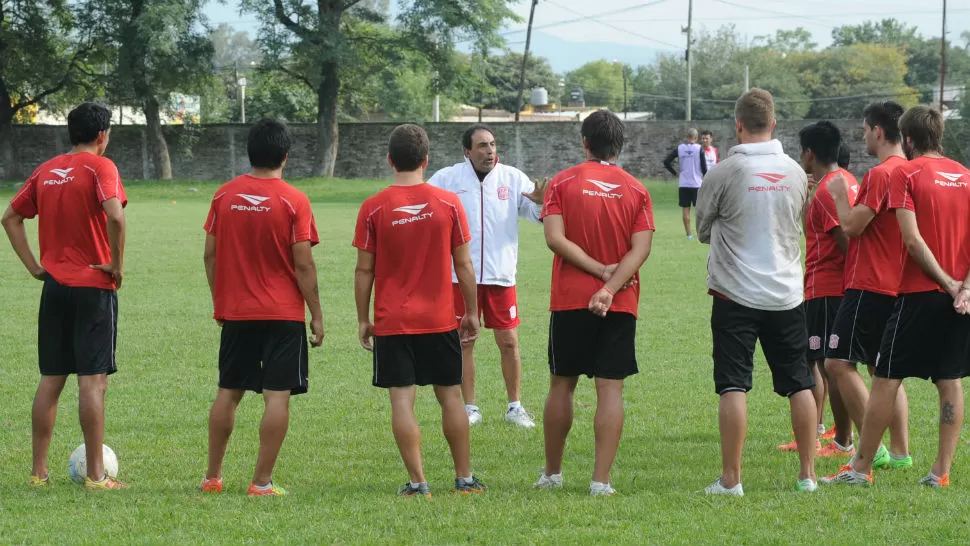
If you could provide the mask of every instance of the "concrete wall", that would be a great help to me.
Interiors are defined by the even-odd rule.
[[[176,126],[166,127],[174,175],[181,179],[225,180],[247,171],[246,138],[248,127],[240,125],[213,125],[188,129]],[[494,126],[501,160],[537,177],[549,176],[584,159],[578,123],[553,122],[549,123],[498,124]],[[391,174],[385,161],[387,137],[395,125],[358,123],[340,125],[340,146],[335,175],[344,178],[385,178]],[[627,143],[619,162],[636,177],[667,178],[662,159],[681,139],[688,125],[683,122],[629,122],[627,126]],[[66,128],[62,126],[13,126],[15,169],[0,168],[10,178],[23,178],[37,165],[52,156],[69,150]],[[155,179],[144,126],[118,126],[113,129],[107,155],[116,162],[124,179]],[[466,124],[441,123],[425,125],[431,141],[430,173],[462,160],[460,138]],[[314,155],[315,125],[291,125],[295,142],[285,176],[292,178],[309,176]],[[864,153],[862,141],[862,123],[855,120],[836,121],[853,150],[851,170],[860,175],[875,162]],[[690,126],[714,131],[716,144],[723,156],[735,142],[733,121],[700,121]],[[779,123],[776,133],[788,153],[798,158],[798,132],[809,121],[786,121]],[[970,157],[970,142],[962,142],[963,152],[957,156]],[[961,129],[962,134],[969,134],[970,121],[963,121]],[[14,174],[16,169],[27,172]]]

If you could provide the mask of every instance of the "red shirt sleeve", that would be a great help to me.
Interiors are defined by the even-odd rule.
[[[821,192],[817,192],[812,204],[813,212],[815,216],[816,225],[820,227],[823,232],[827,233],[840,226],[835,205],[834,199],[828,191],[828,187]]]
[[[121,182],[120,174],[114,162],[105,159],[102,161],[98,162],[97,169],[94,173],[99,202],[103,202],[113,198],[119,199],[123,207],[127,205],[127,199],[126,194]]]
[[[550,187],[546,195],[541,218],[551,215],[562,215],[561,194],[559,187],[562,182],[559,175],[550,182]]]
[[[911,175],[904,167],[898,167],[893,173],[890,178],[887,210],[904,209],[915,212],[915,205],[913,201]]]
[[[213,235],[217,235],[217,223],[218,207],[220,199],[224,196],[224,193],[217,193],[212,200],[207,218],[204,225],[205,231]]]
[[[39,177],[40,169],[37,169],[26,181],[24,185],[11,201],[9,206],[20,216],[26,218],[33,218],[38,214],[37,199],[37,182]]]
[[[379,208],[372,210],[368,201],[365,201],[359,212],[354,235],[353,246],[361,250],[371,253],[376,253],[376,227],[373,220],[374,215],[378,212]]]
[[[300,194],[294,207],[293,227],[291,244],[308,241],[315,247],[319,242],[319,238],[311,205],[307,196]]]
[[[885,210],[889,183],[890,173],[880,170],[875,173],[871,170],[865,175],[859,189],[859,193],[856,200],[856,205],[863,205],[871,209],[877,214]]]
[[[452,239],[451,246],[454,249],[471,241],[470,231],[465,211],[460,200],[456,200],[453,214],[456,216],[453,219]]]
[[[652,201],[649,193],[644,192],[641,199],[641,204],[635,218],[633,232],[634,233],[645,231],[656,231],[654,220],[652,205]]]

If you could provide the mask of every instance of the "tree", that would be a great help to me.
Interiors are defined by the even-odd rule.
[[[66,0],[33,0],[35,1],[0,2],[0,179],[18,177],[23,175],[13,154],[10,126],[21,112],[46,102],[73,82],[91,47],[88,35],[78,29],[71,7]]]
[[[447,85],[454,74],[454,45],[458,37],[468,37],[482,46],[493,47],[501,42],[496,32],[504,22],[514,18],[505,0],[419,0],[401,1],[395,29],[384,27],[386,15],[375,10],[381,3],[361,4],[359,0],[319,0],[311,5],[299,0],[243,0],[244,9],[257,15],[261,22],[260,36],[268,63],[273,67],[298,79],[315,91],[317,98],[317,151],[312,171],[315,175],[332,175],[338,148],[338,107],[340,102],[342,69],[359,70],[353,59],[362,51],[377,52],[386,58],[391,58],[405,50],[419,53],[429,61],[438,75],[434,85]]]
[[[212,66],[217,71],[241,68],[245,71],[249,67],[259,64],[262,56],[258,44],[251,40],[248,31],[236,31],[230,24],[222,23],[208,34],[213,47]]]
[[[567,74],[565,79],[567,90],[577,87],[583,88],[586,105],[596,107],[606,107],[616,111],[622,111],[624,104],[623,79],[623,69],[621,64],[602,60],[590,62]]]
[[[171,179],[172,175],[168,146],[162,133],[161,105],[167,103],[172,92],[201,92],[212,73],[212,59],[213,47],[208,35],[202,10],[206,0],[88,0],[84,10],[85,26],[92,29],[103,43],[110,47],[107,54],[114,67],[105,78],[109,97],[114,104],[139,106],[145,114],[148,140],[151,151],[155,176],[162,179]]]
[[[507,51],[503,55],[498,56],[473,59],[473,67],[478,66],[483,68],[487,85],[494,89],[494,99],[483,101],[486,108],[500,108],[510,112],[515,112],[518,102],[519,71],[521,69],[523,54]],[[559,78],[553,71],[546,58],[530,55],[526,67],[525,90],[542,87],[549,91],[550,99],[554,102],[559,102]]]
[[[806,52],[815,50],[819,44],[813,40],[813,34],[800,26],[793,30],[777,30],[775,36],[759,36],[755,38],[755,45],[762,44],[768,49],[784,54]]]
[[[815,100],[809,113],[810,118],[821,119],[836,119],[857,118],[867,105],[878,99],[896,101],[908,107],[918,103],[918,92],[906,85],[905,76],[907,72],[906,57],[902,50],[896,47],[878,44],[858,44],[852,46],[827,49],[814,57],[804,59],[801,66],[803,85]]]
[[[893,18],[888,18],[878,22],[867,21],[859,25],[848,25],[838,27],[832,30],[833,47],[840,47],[858,44],[882,44],[907,45],[918,39],[916,27],[907,25]]]

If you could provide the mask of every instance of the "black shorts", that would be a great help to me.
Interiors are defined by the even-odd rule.
[[[877,377],[899,379],[912,377],[936,380],[958,379],[970,375],[970,316],[957,314],[953,307],[953,299],[947,294],[935,291],[901,295],[897,299],[884,333],[875,373]]]
[[[57,376],[73,374],[84,375],[112,374],[117,371],[115,356],[117,337],[118,300],[116,292],[112,290],[86,287],[71,287],[60,284],[49,275],[43,285],[38,322],[38,352],[40,373],[44,375]]]
[[[853,363],[862,363],[875,367],[887,321],[892,313],[895,297],[868,291],[850,289],[845,292],[826,346],[826,358]]]
[[[748,308],[732,301],[714,295],[711,322],[713,345],[714,377],[716,392],[720,395],[732,391],[749,392],[752,387],[755,344],[760,340],[763,352],[771,370],[775,393],[786,397],[813,387],[815,383],[806,358],[808,340],[806,335],[805,312],[801,307],[786,311],[765,311]]]
[[[405,335],[375,336],[373,356],[373,386],[383,388],[433,385],[438,386],[453,386],[462,384],[462,351],[458,329],[442,333]]]
[[[825,359],[825,345],[831,334],[842,298],[841,296],[828,296],[809,300],[804,303],[808,338],[808,345],[807,358],[809,365]]]
[[[306,393],[308,388],[308,362],[306,328],[304,322],[288,321],[226,321],[222,327],[221,344],[219,356],[219,387],[223,389],[248,390],[260,393],[264,390],[279,391],[290,391],[293,395]]]
[[[698,192],[698,188],[679,187],[679,206],[682,208],[689,208],[693,206],[696,207]]]
[[[575,378],[582,375],[592,378],[621,380],[638,373],[636,354],[636,319],[632,314],[619,312],[608,312],[606,317],[599,317],[587,310],[552,311],[550,321],[548,355],[551,375]]]

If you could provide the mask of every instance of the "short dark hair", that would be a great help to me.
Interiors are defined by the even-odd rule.
[[[248,137],[247,149],[251,167],[256,168],[275,169],[281,167],[291,149],[291,141],[289,129],[284,123],[271,118],[263,118],[251,127]]]
[[[759,88],[752,88],[741,96],[736,102],[735,109],[736,120],[740,122],[745,131],[757,134],[771,131],[775,116],[773,98],[770,92]]]
[[[709,136],[713,137],[713,132],[710,130],[703,130],[700,132],[700,136]]]
[[[815,155],[818,161],[827,165],[838,163],[842,139],[840,130],[832,123],[828,121],[819,121],[801,129],[799,136],[802,150],[811,150]]]
[[[398,172],[413,172],[420,168],[429,154],[429,140],[425,131],[422,127],[412,124],[405,124],[397,127],[391,133],[388,144],[388,154],[391,163]]]
[[[899,126],[902,137],[911,139],[914,149],[921,154],[936,152],[942,154],[943,148],[944,121],[941,112],[926,106],[916,106],[906,111],[899,119]]]
[[[851,161],[851,152],[850,148],[847,143],[843,140],[840,145],[839,152],[838,161],[838,165],[843,169],[848,169],[850,165]]]
[[[483,124],[475,124],[465,130],[462,136],[462,145],[465,150],[472,150],[472,140],[474,135],[479,131],[486,131],[494,137],[495,133],[490,126]]]
[[[882,127],[886,140],[893,144],[898,144],[901,140],[901,135],[899,129],[899,118],[903,115],[905,108],[897,102],[892,101],[870,104],[864,111],[864,115],[865,123],[871,128]]]
[[[587,142],[587,148],[594,157],[601,160],[609,160],[617,157],[622,150],[624,143],[624,127],[617,115],[605,110],[599,110],[589,115],[582,124],[581,133]]]
[[[104,106],[91,102],[84,102],[70,112],[67,119],[70,143],[74,145],[91,143],[97,139],[99,133],[110,129],[111,112]]]

